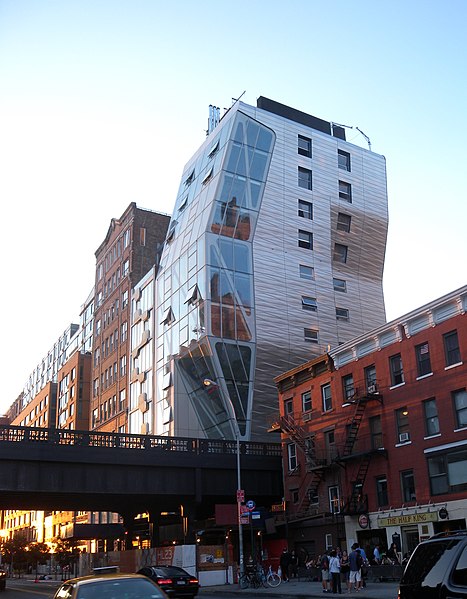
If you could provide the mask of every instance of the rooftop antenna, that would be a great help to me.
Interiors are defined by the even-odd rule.
[[[331,127],[339,127],[351,129],[355,129],[360,132],[360,133],[366,140],[367,141],[369,150],[371,151],[371,143],[369,137],[358,127],[348,126],[348,125],[331,122]]]
[[[357,127],[355,127],[357,131],[359,131],[363,136],[366,140],[367,141],[369,150],[371,151],[371,143],[369,138],[362,130]]]
[[[246,92],[246,90],[237,98],[233,98],[232,96],[232,106],[243,97],[243,96]]]

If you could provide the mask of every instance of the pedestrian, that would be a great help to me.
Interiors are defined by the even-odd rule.
[[[324,551],[320,559],[321,578],[322,582],[323,592],[330,592],[330,589],[328,587],[328,583],[330,578],[329,567],[329,558],[326,551]]]
[[[350,568],[349,577],[349,592],[352,592],[352,585],[357,593],[360,589],[361,579],[361,566],[363,562],[363,558],[358,550],[358,543],[354,543],[352,546],[352,550],[349,556],[349,564]]]
[[[346,582],[347,591],[351,592],[350,591],[349,577],[350,571],[349,558],[347,550],[343,550],[342,552],[341,561],[341,572],[344,578],[345,584]]]
[[[399,554],[397,549],[397,545],[393,542],[390,547],[386,553],[386,556],[390,559],[393,564],[395,564],[399,565],[400,563]]]
[[[284,547],[283,551],[280,557],[280,564],[282,580],[285,582],[289,582],[288,572],[290,563],[290,554],[287,548],[288,547]]]
[[[337,593],[342,594],[341,581],[341,562],[338,556],[336,550],[332,550],[330,554],[329,563],[329,569],[331,576],[331,588],[333,593]]]
[[[376,565],[380,565],[381,563],[381,554],[380,552],[379,545],[376,545],[373,551],[373,555],[374,561]]]
[[[290,561],[288,571],[288,578],[290,579],[298,576],[298,557],[294,549],[290,554]]]

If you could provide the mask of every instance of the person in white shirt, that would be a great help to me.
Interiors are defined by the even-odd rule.
[[[340,564],[340,560],[335,550],[332,550],[330,554],[329,563],[329,569],[331,576],[331,588],[333,593],[342,593],[341,585]]]

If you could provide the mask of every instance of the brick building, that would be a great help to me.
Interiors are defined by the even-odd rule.
[[[127,432],[127,424],[131,343],[130,335],[131,317],[131,292],[136,283],[159,261],[158,256],[164,242],[170,218],[165,215],[138,208],[135,203],[131,203],[119,219],[112,219],[106,237],[96,252],[96,265],[92,381],[91,414],[90,429],[117,432]]]
[[[288,536],[295,545],[308,553],[318,553],[328,546],[350,546],[356,539],[361,545],[372,547],[378,543],[385,549],[394,541],[400,544],[402,553],[409,551],[422,539],[442,530],[466,528],[467,509],[467,286],[438,299],[402,317],[343,344],[323,355],[277,377],[275,381],[279,391],[280,416],[270,429],[281,431],[284,450],[285,517],[275,525],[287,524]]]

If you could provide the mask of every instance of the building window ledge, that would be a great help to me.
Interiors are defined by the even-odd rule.
[[[465,432],[467,429],[467,427],[464,427],[455,429],[454,430],[455,433],[460,432]]]
[[[391,386],[389,389],[390,390],[391,390],[401,387],[405,385],[405,381],[396,385]]]
[[[437,434],[426,436],[425,435],[424,440],[429,440],[437,437],[441,437],[441,433],[437,433]]]
[[[420,376],[416,378],[417,381],[422,380],[429,377],[433,376],[433,372],[429,372],[431,373],[428,373],[424,375]]]
[[[411,444],[413,442],[410,440],[402,443],[399,443],[395,444],[395,447],[401,447],[406,446]]]
[[[461,360],[460,362],[446,366],[444,370],[448,370],[462,365],[463,363]]]

